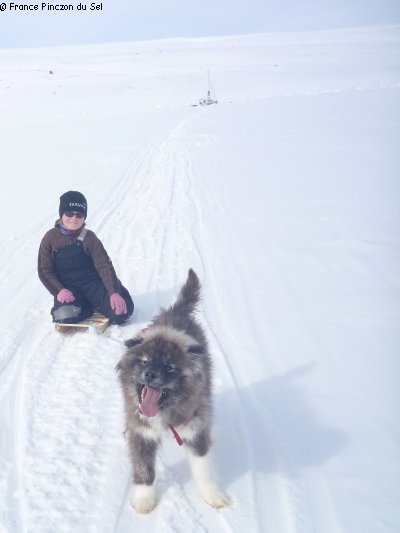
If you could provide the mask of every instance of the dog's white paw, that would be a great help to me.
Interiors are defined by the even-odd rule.
[[[135,485],[135,489],[134,494],[130,502],[131,506],[135,509],[136,512],[142,514],[146,514],[152,511],[156,505],[155,491],[153,485],[150,486],[146,485]]]
[[[214,486],[210,486],[202,489],[201,494],[202,497],[206,503],[215,508],[218,509],[228,506],[231,502],[230,498],[216,487]]]
[[[223,508],[231,503],[230,498],[218,489],[217,483],[214,476],[209,454],[201,457],[194,454],[189,450],[188,456],[190,463],[194,480],[196,481],[198,488],[203,499],[211,506],[217,509]]]

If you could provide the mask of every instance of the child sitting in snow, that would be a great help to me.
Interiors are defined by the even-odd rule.
[[[97,310],[118,324],[124,323],[133,313],[134,305],[130,294],[118,279],[111,261],[99,238],[84,226],[87,213],[87,201],[83,194],[77,191],[68,191],[60,197],[59,215],[60,219],[56,221],[55,226],[44,235],[40,245],[38,260],[38,273],[40,280],[54,297],[54,306],[51,311],[54,322],[76,323],[89,317]]]

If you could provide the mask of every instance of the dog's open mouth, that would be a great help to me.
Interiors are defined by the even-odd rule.
[[[163,393],[163,389],[154,388],[146,385],[142,388],[141,397],[140,409],[143,415],[147,417],[153,417],[157,415],[159,408],[159,401]]]

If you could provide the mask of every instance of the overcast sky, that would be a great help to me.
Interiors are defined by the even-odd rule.
[[[77,10],[78,0],[50,0],[42,9],[42,2],[36,2],[39,10],[31,11],[11,10],[11,3],[0,0],[0,16],[0,48],[45,46],[156,39],[160,38],[229,35],[278,31],[294,31],[400,23],[400,0],[197,0],[102,0],[102,10],[90,10],[91,1],[81,1],[87,7],[87,11]],[[62,5],[63,1],[74,7],[74,11],[48,10],[49,5]],[[21,4],[35,6],[35,0],[29,4],[29,0],[20,0]]]

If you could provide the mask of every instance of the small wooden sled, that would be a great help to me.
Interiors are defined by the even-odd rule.
[[[88,330],[92,327],[96,333],[99,334],[103,333],[108,327],[110,324],[110,319],[99,313],[94,313],[91,317],[83,321],[76,323],[56,323],[55,326],[56,331],[61,332],[73,331],[78,329],[83,330]]]

